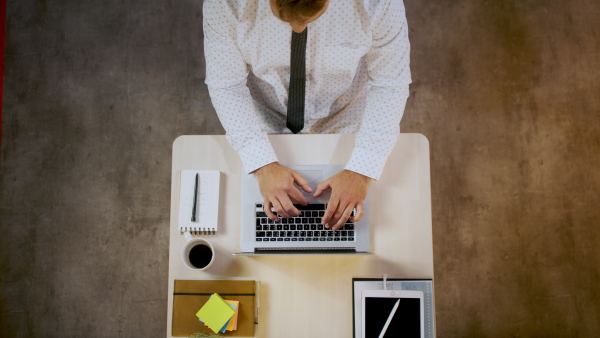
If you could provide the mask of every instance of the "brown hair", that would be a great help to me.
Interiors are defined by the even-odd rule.
[[[279,11],[281,19],[288,21],[303,21],[305,18],[314,16],[320,11],[322,10],[327,0],[276,0],[276,5]]]

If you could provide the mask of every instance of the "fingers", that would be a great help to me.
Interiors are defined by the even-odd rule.
[[[290,197],[296,201],[304,205],[309,204],[299,190],[294,187],[289,188],[291,189],[281,191],[278,195],[270,198],[269,201],[275,211],[278,215],[273,215],[273,219],[267,212],[268,217],[273,220],[278,220],[277,216],[287,218],[298,216],[300,212],[294,205],[294,204]],[[272,213],[270,209],[268,211]]]
[[[352,212],[354,208],[350,205],[348,203],[342,213],[340,210],[341,210],[339,207],[335,214],[334,219],[337,219],[337,222],[333,225],[332,229],[335,231],[342,227],[350,217]]]
[[[341,203],[341,201],[337,199],[333,200],[333,198],[328,205],[326,212],[322,219],[322,222],[325,227],[329,229],[336,230],[343,226],[350,218],[354,209],[354,205],[347,203]]]
[[[304,206],[308,204],[307,200],[301,192],[295,188],[294,188],[290,190],[289,195],[293,200]],[[294,209],[297,211],[297,210],[295,207]]]
[[[321,222],[325,227],[325,228],[329,228],[331,227],[329,223],[332,217],[337,209],[339,203],[339,199],[335,198],[331,198],[327,206],[327,208]]]
[[[263,209],[268,218],[277,222],[278,218],[272,211],[271,208],[272,208],[272,204],[269,200],[265,199],[264,202],[264,207]]]
[[[308,202],[294,184],[296,182],[305,190],[312,191],[307,182],[301,175],[290,169],[283,166],[276,162],[274,162],[258,169],[254,173],[259,185],[259,188],[264,199],[265,212],[269,218],[275,221],[279,220],[279,217],[289,218],[300,214],[299,210],[293,204],[292,199],[304,205]],[[273,213],[274,210],[277,214]]]
[[[314,192],[313,197],[319,197],[323,192],[328,190],[331,189],[330,179],[328,179],[318,185],[317,186],[315,193]]]
[[[337,230],[348,220],[357,221],[363,217],[364,211],[364,203],[371,178],[351,171],[344,170],[318,185],[314,196],[317,197],[321,195],[323,191],[331,189],[332,191],[329,204],[323,217],[322,222],[325,227]],[[352,216],[352,211],[356,207],[356,215]]]
[[[304,190],[304,191],[309,193],[312,192],[312,189],[309,185],[307,180],[301,175],[297,172],[296,171],[292,171],[292,175],[294,179],[294,182]]]
[[[354,216],[351,216],[349,220],[353,222],[357,222],[361,220],[364,214],[364,203],[360,202],[362,203],[358,203],[355,209],[356,209],[356,212]]]
[[[288,195],[287,194],[282,196],[279,199],[279,208],[275,205],[275,209],[280,216],[286,218],[288,218],[296,216],[300,213],[298,209],[294,207],[294,206]],[[293,189],[297,191],[295,188]]]
[[[326,228],[336,230],[343,226],[348,220],[355,222],[359,221],[364,216],[364,204],[362,201],[355,204],[345,198],[341,199],[335,194],[333,194],[328,204],[327,209],[322,219],[322,223]],[[355,208],[356,212],[353,217],[352,213]]]
[[[279,217],[288,218],[296,216],[299,214],[299,210],[294,207],[293,204],[287,195],[274,200],[272,205],[277,215],[272,219],[277,221]]]
[[[288,218],[296,216],[300,213],[298,209],[294,207],[292,202],[285,196],[286,198],[279,199],[275,198],[272,203],[269,199],[264,199],[264,211],[268,218],[275,221],[279,221],[279,217]],[[275,209],[275,214],[274,212],[270,209]]]

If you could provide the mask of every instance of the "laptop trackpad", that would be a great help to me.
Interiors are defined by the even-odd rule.
[[[313,189],[313,194],[316,189],[317,185],[323,182],[323,170],[315,169],[317,170],[297,170],[297,172],[305,178],[308,182],[309,186]],[[299,190],[302,192],[305,197],[312,197],[312,193],[307,193],[303,190],[300,188]]]

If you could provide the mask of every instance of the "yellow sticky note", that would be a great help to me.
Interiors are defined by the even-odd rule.
[[[231,319],[235,312],[219,295],[215,293],[210,298],[201,309],[197,312],[196,316],[204,322],[212,331],[216,333]]]
[[[232,331],[237,330],[237,321],[239,310],[239,301],[224,300],[228,303],[234,307],[235,307],[235,312],[228,325],[226,329],[228,331]]]

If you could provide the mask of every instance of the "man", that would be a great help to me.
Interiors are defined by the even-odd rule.
[[[295,184],[306,192],[313,192],[304,178],[296,172],[279,164],[266,134],[292,133],[286,125],[290,85],[290,47],[294,34],[306,32],[306,73],[303,133],[357,133],[356,146],[345,170],[319,184],[314,193],[315,198],[331,188],[331,196],[323,220],[325,227],[336,230],[348,220],[358,221],[363,216],[363,204],[371,179],[378,179],[397,138],[410,83],[408,32],[402,0],[205,0],[203,12],[207,72],[206,81],[213,104],[226,131],[228,141],[239,154],[246,170],[257,178],[268,217],[276,221],[279,217],[271,212],[271,205],[281,217],[297,216],[299,212],[292,202],[307,203]],[[350,216],[354,208],[357,215]]]

